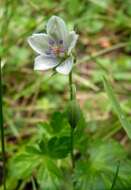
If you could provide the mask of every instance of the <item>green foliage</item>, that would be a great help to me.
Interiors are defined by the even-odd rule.
[[[49,190],[53,189],[53,190],[57,189],[60,184],[60,183],[62,176],[61,172],[57,167],[55,162],[49,158],[48,157],[44,157],[41,155],[36,155],[36,153],[34,152],[28,152],[30,153],[16,155],[11,161],[10,165],[9,176],[13,178],[14,180],[18,179],[18,180],[22,179],[26,180],[34,173],[36,176],[41,189],[44,187]],[[13,188],[12,189],[10,188],[12,190]]]
[[[107,142],[107,143],[100,141],[93,141],[95,142],[91,142],[91,144],[88,148],[87,160],[83,159],[82,159],[78,162],[75,171],[74,180],[76,184],[76,190],[78,189],[85,190],[91,189],[96,190],[110,190],[112,185],[113,177],[113,175],[115,175],[117,163],[119,160],[121,164],[120,166],[118,175],[114,189],[116,190],[120,190],[128,188],[131,186],[131,182],[130,161],[125,160],[126,155],[122,147],[117,143],[113,141]]]
[[[9,167],[10,168],[9,173],[10,178],[21,179],[28,180],[32,175],[35,175],[40,188],[41,189],[45,188],[49,190],[56,190],[62,188],[66,190],[66,186],[63,182],[66,176],[63,172],[67,172],[70,167],[68,154],[70,153],[71,149],[71,142],[70,136],[63,136],[63,134],[68,134],[66,130],[67,126],[70,127],[66,119],[66,115],[57,112],[52,115],[52,118],[50,124],[42,124],[39,126],[41,129],[41,135],[38,136],[37,142],[33,145],[28,145],[25,151],[21,152],[10,160]],[[87,190],[91,188],[95,190],[110,190],[116,171],[118,162],[120,162],[120,166],[118,175],[115,182],[114,190],[121,190],[130,187],[131,176],[130,169],[131,161],[127,159],[127,154],[123,148],[120,144],[113,140],[105,142],[101,140],[97,139],[94,140],[85,133],[86,125],[85,121],[82,115],[74,131],[74,145],[77,150],[80,154],[78,158],[76,157],[76,169],[75,167],[73,178],[76,190]],[[72,189],[72,186],[68,180],[68,188]],[[61,159],[62,162],[56,162]],[[58,124],[59,128],[56,128]],[[68,163],[66,166],[66,162]]]
[[[41,166],[38,171],[37,176],[38,183],[40,184],[40,189],[43,189],[44,188],[48,190],[57,190],[60,186],[62,178],[62,176],[61,172],[57,167],[55,163],[51,159],[47,159],[45,160],[44,160]]]
[[[120,163],[118,160],[118,165],[117,166],[115,175],[112,183],[111,190],[113,190],[116,184],[117,178],[119,173]]]
[[[9,164],[10,166],[9,172],[11,172],[8,174],[17,179],[19,179],[24,178],[25,179],[30,176],[31,176],[31,175],[33,171],[40,163],[39,157],[35,154],[34,153],[30,154],[21,154],[17,155],[13,158]]]
[[[66,129],[68,127],[68,123],[66,119],[65,120],[64,115],[59,112],[55,112],[52,116],[50,124],[53,130],[53,134],[63,133],[61,132]]]
[[[108,95],[111,101],[113,107],[115,111],[118,116],[121,123],[123,127],[127,133],[128,137],[131,138],[131,125],[127,119],[124,112],[122,110],[119,103],[114,94],[111,86],[109,82],[104,78],[104,80],[103,78],[105,88]]]
[[[67,156],[70,151],[71,147],[71,141],[70,136],[63,136],[59,138],[55,137],[51,138],[48,143],[48,151],[50,156],[54,158],[63,158]]]
[[[111,190],[113,182],[113,190],[131,190],[131,143],[127,137],[131,137],[130,125],[131,105],[130,89],[131,75],[131,61],[130,57],[131,47],[130,40],[131,26],[130,22],[131,18],[131,0],[101,0],[103,1],[93,0],[84,1],[78,0],[66,0],[62,1],[40,0],[20,1],[14,0],[0,1],[0,54],[2,59],[3,69],[3,101],[4,123],[6,138],[7,180],[7,190],[22,190],[33,189],[31,183],[33,178],[38,190]],[[50,77],[52,73],[43,73],[33,71],[34,57],[27,43],[28,36],[37,32],[44,32],[47,19],[53,15],[58,15],[65,19],[70,29],[75,29],[79,35],[79,39],[76,52],[77,62],[74,70],[73,81],[77,86],[77,96],[80,106],[75,100],[67,104],[68,98],[68,76],[56,75]],[[71,150],[70,127],[74,126],[74,154],[76,165],[73,173],[71,169],[70,152]],[[105,93],[101,81],[103,74],[108,80],[104,79]],[[120,161],[119,171],[117,174],[117,166]],[[64,113],[60,112],[67,107]],[[73,188],[72,179],[74,180],[74,186]],[[27,188],[27,183],[31,186]],[[4,190],[1,185],[0,190]],[[111,86],[110,80],[113,81]],[[0,161],[2,157],[0,153]]]
[[[50,123],[41,123],[37,126],[41,129],[41,136],[43,136],[49,139],[50,137],[57,136],[57,137],[62,136],[68,136],[70,133],[70,127],[67,119],[63,113],[58,112],[54,112],[52,115]]]

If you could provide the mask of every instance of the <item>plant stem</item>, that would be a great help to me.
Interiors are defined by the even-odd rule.
[[[71,153],[72,167],[73,169],[75,166],[74,152],[74,129],[71,125],[71,135],[70,133],[71,137]],[[72,76],[72,70],[69,75],[69,80],[70,94],[70,101],[74,100],[73,99],[73,90],[72,83],[73,85]]]
[[[6,162],[5,147],[4,136],[4,132],[3,117],[2,102],[2,74],[1,63],[1,59],[0,61],[0,124],[1,138],[1,147],[2,151],[3,163],[3,184],[4,190],[6,190]]]
[[[73,92],[72,83],[73,85],[72,76],[72,70],[69,75],[69,81],[70,93],[70,99],[72,102],[73,98]]]
[[[71,154],[72,166],[73,170],[75,168],[75,164],[74,153],[74,130],[71,126]]]

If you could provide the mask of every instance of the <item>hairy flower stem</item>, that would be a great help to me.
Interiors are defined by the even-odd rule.
[[[5,156],[6,158],[5,153],[5,147],[4,136],[4,132],[3,117],[2,102],[2,74],[1,63],[1,59],[0,62],[0,124],[1,138],[1,147],[2,151],[3,165],[3,184],[4,190],[6,190],[6,160]]]
[[[71,135],[70,133],[71,137],[71,154],[72,168],[75,168],[75,164],[74,153],[74,129],[71,125]],[[69,75],[69,80],[70,94],[70,100],[72,101],[74,97],[73,96],[73,88],[72,84],[73,86],[72,75],[72,70]]]

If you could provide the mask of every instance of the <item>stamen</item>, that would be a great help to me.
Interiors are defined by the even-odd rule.
[[[60,52],[60,48],[58,47],[53,47],[52,49],[54,54],[57,54],[57,56]]]
[[[63,40],[59,40],[58,43],[60,44],[54,44],[56,43],[52,40],[49,41],[50,45],[51,46],[49,46],[47,51],[46,52],[47,55],[62,56],[63,56],[65,52],[65,48],[62,46],[63,42]]]

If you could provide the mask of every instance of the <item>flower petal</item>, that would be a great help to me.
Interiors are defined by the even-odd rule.
[[[52,16],[49,20],[47,24],[47,33],[55,39],[58,40],[63,40],[63,43],[66,39],[68,34],[68,31],[65,23],[60,17],[56,16]]]
[[[50,37],[46,34],[42,33],[37,33],[39,34],[34,34],[28,38],[28,42],[30,46],[31,46],[33,50],[40,54],[44,54],[48,48],[49,38]]]
[[[57,67],[56,66],[56,71],[62,74],[67,75],[69,74],[73,66],[73,59],[74,58],[70,57],[68,58],[62,63]]]
[[[44,55],[39,55],[41,56],[37,56],[35,59],[34,70],[47,70],[55,67],[58,63],[57,59],[53,57],[49,57]]]
[[[75,46],[78,39],[78,35],[74,32],[76,31],[71,31],[68,36],[68,39],[66,43],[68,51],[68,54],[70,54],[72,50]]]

